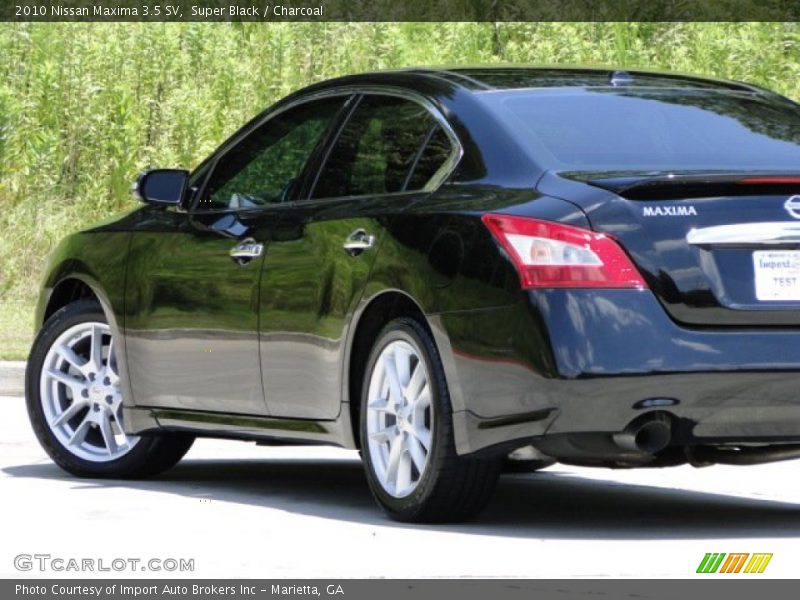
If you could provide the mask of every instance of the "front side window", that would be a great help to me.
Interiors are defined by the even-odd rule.
[[[344,97],[334,97],[310,102],[289,110],[269,120],[249,135],[221,158],[215,167],[197,207],[202,210],[209,210],[249,208],[290,201],[294,199],[299,183],[298,179],[311,155],[322,139],[333,118],[344,103]]]
[[[398,97],[375,95],[364,97],[340,133],[319,175],[312,197],[321,198],[385,194],[423,189],[432,176],[447,161],[452,145],[440,125],[427,109],[415,102]],[[428,150],[429,144],[434,144],[435,148]]]

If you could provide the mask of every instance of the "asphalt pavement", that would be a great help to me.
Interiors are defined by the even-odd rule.
[[[208,578],[231,577],[299,578],[406,577],[692,577],[706,552],[773,553],[773,557],[763,575],[698,575],[702,577],[797,577],[796,559],[800,546],[800,463],[795,461],[761,466],[622,470],[591,469],[556,465],[538,474],[504,476],[490,508],[473,522],[457,525],[418,526],[394,523],[385,518],[372,500],[356,453],[328,447],[261,447],[241,442],[200,439],[176,469],[147,481],[103,481],[72,478],[56,467],[39,447],[28,424],[21,395],[3,395],[0,423],[0,576],[88,577],[150,576]],[[53,566],[88,565],[91,560],[94,571],[53,570]],[[0,389],[20,391],[19,381],[0,381]],[[6,379],[19,377],[20,368],[0,368]],[[164,571],[183,560],[186,571]]]
[[[0,361],[0,396],[22,396],[24,392],[24,379],[25,363],[21,361]]]

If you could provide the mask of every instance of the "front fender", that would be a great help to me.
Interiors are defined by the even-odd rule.
[[[133,404],[133,393],[128,375],[125,347],[124,292],[127,273],[127,258],[131,233],[122,231],[94,231],[70,235],[61,242],[48,257],[35,312],[35,328],[37,332],[42,328],[47,316],[71,300],[70,296],[57,293],[64,286],[74,286],[77,281],[88,287],[103,309],[116,342],[118,366],[124,387],[123,394],[126,404]]]

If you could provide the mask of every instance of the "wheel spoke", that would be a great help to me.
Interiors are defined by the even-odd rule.
[[[72,404],[54,420],[51,427],[59,427],[73,418],[82,410],[86,408],[88,404],[88,402],[81,398],[73,400]]]
[[[125,436],[125,433],[120,424],[115,418],[111,422],[112,429],[116,437],[117,434],[118,435]]]
[[[120,398],[120,400],[115,400],[115,402],[111,407],[111,411],[113,416],[113,420],[112,425],[116,427],[119,434],[123,437],[126,446],[128,442],[127,435],[124,430],[123,425],[123,405]]]
[[[415,367],[406,389],[406,397],[413,403],[418,402],[419,396],[427,386],[427,376],[424,365],[420,360]]]
[[[108,413],[104,413],[99,420],[99,425],[102,436],[109,454],[112,455],[119,451],[114,434],[111,425],[110,419]]]
[[[85,382],[73,376],[56,369],[49,369],[46,374],[53,379],[69,387],[73,393],[73,398],[77,398],[85,386]]]
[[[366,409],[366,451],[376,477],[386,492],[398,498],[407,496],[416,488],[426,469],[432,444],[433,410],[428,371],[420,352],[413,342],[405,340],[394,340],[385,345],[375,362],[369,381]]]
[[[410,457],[408,452],[402,452],[400,455],[396,485],[396,491],[399,493],[403,491],[411,485],[412,481],[412,460]]]
[[[384,371],[388,382],[390,393],[389,399],[397,403],[402,402],[403,395],[396,368],[394,361],[386,357],[383,362]]]
[[[374,432],[369,434],[370,439],[378,443],[391,442],[396,435],[394,425]]]
[[[418,472],[421,473],[424,469],[426,462],[426,454],[418,438],[414,436],[409,436],[406,444],[409,452],[408,452]]]
[[[102,357],[102,351],[103,347],[102,342],[103,331],[98,325],[93,325],[91,331],[91,336],[90,361],[95,369],[98,370],[103,366]]]
[[[393,353],[393,362],[398,380],[402,387],[405,387],[410,378],[410,360],[411,354],[403,346],[395,345]]]
[[[397,413],[396,412],[394,404],[384,398],[379,398],[368,405],[368,409],[378,412],[388,413],[393,415]]]
[[[395,436],[390,443],[390,448],[387,462],[385,482],[386,485],[396,485],[398,476],[398,471],[400,464],[401,457],[403,453],[403,446],[401,436]]]
[[[415,409],[421,412],[427,409],[431,406],[431,398],[430,393],[429,386],[426,384],[417,396],[414,401]]]
[[[118,367],[115,344],[112,336],[109,346],[106,367],[106,372],[111,381],[112,385],[116,385],[119,381]]]
[[[60,444],[73,455],[87,461],[100,463],[114,460],[125,454],[139,442],[140,438],[124,431],[123,398],[120,388],[119,365],[117,361],[117,347],[108,325],[99,321],[85,321],[65,329],[48,349],[39,381],[40,397],[46,423]],[[64,393],[62,385],[71,391]]]
[[[419,441],[426,451],[430,451],[431,438],[431,434],[430,430],[425,427],[424,422],[420,422],[417,420],[414,421],[412,430],[414,437]]]
[[[386,407],[386,412],[393,415],[396,415],[396,407],[395,403],[391,399],[391,387],[388,378],[384,372],[383,378],[382,380],[380,396],[384,403]]]
[[[68,445],[73,446],[79,445],[83,443],[89,430],[91,426],[92,421],[87,417],[80,424],[76,429],[68,441]]]
[[[56,353],[60,356],[76,369],[83,372],[89,361],[80,357],[68,346],[65,343],[56,348]]]

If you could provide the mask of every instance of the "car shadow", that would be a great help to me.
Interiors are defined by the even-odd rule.
[[[115,487],[171,493],[198,499],[263,506],[298,514],[393,527],[410,527],[446,530],[471,534],[548,539],[707,539],[779,537],[783,538],[800,537],[800,505],[774,501],[591,479],[552,470],[536,474],[504,476],[489,507],[474,521],[456,525],[409,525],[389,521],[373,502],[359,460],[194,460],[184,461],[167,473],[145,481],[78,480],[67,475],[51,463],[7,467],[2,471],[11,476],[71,481],[81,489]]]

